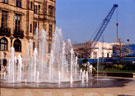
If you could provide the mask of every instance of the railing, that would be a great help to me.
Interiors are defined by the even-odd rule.
[[[13,36],[16,38],[19,38],[17,37],[22,38],[24,37],[24,31],[22,30],[16,30],[15,28]]]
[[[0,35],[3,36],[5,35],[9,37],[11,34],[11,29],[7,27],[0,27]]]

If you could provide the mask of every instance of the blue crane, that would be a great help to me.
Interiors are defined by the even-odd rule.
[[[90,45],[91,46],[90,49],[90,54],[88,55],[90,55],[93,49],[99,40],[106,28],[115,10],[118,6],[117,4],[114,4],[112,8],[109,13],[108,13],[106,17],[103,21],[100,28],[98,30]],[[87,43],[86,42],[86,44],[87,44]]]

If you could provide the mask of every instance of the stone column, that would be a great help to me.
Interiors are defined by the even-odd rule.
[[[14,11],[9,11],[8,14],[8,18],[7,22],[8,26],[11,30],[10,41],[10,45],[9,46],[12,46],[13,44],[13,36],[15,25],[15,16]],[[9,48],[10,48],[11,47],[9,47]]]
[[[9,11],[8,16],[8,21],[7,22],[8,26],[11,30],[11,37],[13,35],[15,26],[15,15],[13,11]]]

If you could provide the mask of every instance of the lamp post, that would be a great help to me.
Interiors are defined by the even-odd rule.
[[[128,47],[130,50],[129,45],[129,41],[131,40],[127,39],[128,45]]]
[[[131,40],[127,39],[128,45],[129,48],[129,41]]]

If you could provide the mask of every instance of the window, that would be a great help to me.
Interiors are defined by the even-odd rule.
[[[16,0],[16,6],[21,8],[21,0]]]
[[[38,5],[38,8],[40,12],[40,5]]]
[[[14,47],[16,52],[21,52],[21,41],[18,39],[14,41]]]
[[[31,2],[30,2],[30,7],[31,11],[33,7],[33,3]]]
[[[49,16],[53,16],[53,8],[54,10],[53,6],[49,6]]]
[[[97,52],[94,52],[93,54],[93,58],[97,58]]]
[[[8,3],[8,0],[3,0],[3,3]]]
[[[37,24],[37,22],[33,22],[33,34],[37,33],[36,32]]]
[[[52,38],[52,24],[49,24],[49,38]]]
[[[2,11],[2,16],[1,23],[1,27],[2,27],[6,28],[7,26],[7,19],[8,15],[6,14],[9,12],[5,11]]]
[[[39,13],[40,15],[40,5],[34,5],[34,14],[35,14]]]
[[[104,53],[102,51],[102,57],[104,57]]]
[[[16,32],[19,32],[20,30],[21,16],[20,14],[16,14],[15,19],[15,28]]]
[[[30,32],[32,32],[32,24],[30,24]]]
[[[34,5],[34,13],[37,14],[37,5]]]
[[[1,38],[0,41],[0,49],[1,51],[5,51],[8,50],[8,42],[6,38]]]

